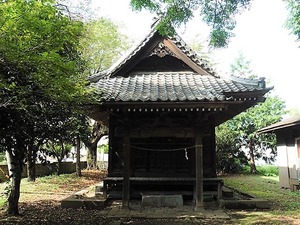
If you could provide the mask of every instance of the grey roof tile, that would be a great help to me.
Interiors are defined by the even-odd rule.
[[[192,72],[134,72],[125,77],[102,78],[97,82],[92,84],[97,90],[103,94],[103,98],[107,101],[126,102],[131,101],[135,102],[139,101],[146,102],[153,102],[160,101],[164,102],[185,101],[224,101],[226,93],[234,93],[254,91],[265,90],[265,87],[261,87],[258,82],[245,82],[241,83],[234,80],[218,78],[210,75],[202,75]]]
[[[93,82],[95,82],[102,78],[104,76],[110,76],[112,75],[119,69],[127,63],[149,42],[158,32],[155,27],[152,27],[149,34],[135,47],[131,49],[108,69],[104,71],[102,71],[89,77],[88,79]],[[199,57],[198,57],[197,53],[192,50],[183,40],[178,34],[176,34],[172,37],[165,37],[165,39],[169,39],[173,41],[176,46],[185,54],[188,56],[191,61],[204,70],[209,74],[218,77],[213,69],[203,60]]]

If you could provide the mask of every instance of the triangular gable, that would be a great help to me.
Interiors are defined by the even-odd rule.
[[[131,50],[122,58],[114,64],[107,70],[101,72],[89,77],[89,80],[95,82],[100,78],[104,76],[108,76],[112,77],[119,76],[126,76],[126,74],[145,58],[155,55],[162,57],[166,56],[166,55],[174,57],[182,61],[190,70],[195,72],[200,75],[211,75],[217,77],[214,71],[209,67],[205,61],[198,57],[198,55],[188,47],[186,43],[176,34],[172,37],[164,37],[153,27],[150,32],[143,40],[138,46]]]

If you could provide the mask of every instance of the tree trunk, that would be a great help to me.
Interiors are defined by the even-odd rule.
[[[87,163],[87,169],[97,169],[97,145],[100,139],[105,135],[107,135],[107,128],[100,122],[95,122],[92,126],[92,130],[90,135],[87,137],[82,138],[82,140],[87,148],[88,148]]]
[[[11,179],[10,180],[10,192],[8,198],[8,206],[7,213],[10,215],[19,215],[18,205],[19,201],[20,193],[20,187],[21,179],[23,168],[23,157],[17,156],[19,155],[14,155],[10,152],[9,151],[7,155],[8,159],[8,162],[10,162],[10,171],[9,171]]]
[[[249,171],[253,174],[256,174],[257,172],[256,166],[255,163],[254,148],[253,140],[250,140],[249,148],[250,162],[250,167],[251,171]]]
[[[27,151],[27,156],[26,154],[27,162],[27,180],[30,182],[35,182],[36,178],[36,166],[35,168],[36,152],[35,146],[31,145],[29,145]]]
[[[81,171],[80,156],[80,139],[79,135],[77,135],[76,140],[76,176],[81,177],[82,175]]]
[[[36,178],[35,160],[32,161],[27,159],[27,181],[30,182],[35,182]]]
[[[96,170],[97,168],[97,142],[93,142],[95,143],[91,143],[88,147],[87,145],[88,149],[87,164],[87,168],[92,170]]]
[[[61,174],[61,170],[62,158],[61,160],[58,156],[57,158],[57,175],[60,175]]]
[[[64,143],[62,139],[60,139],[61,151],[62,152],[58,153],[57,158],[57,175],[60,175],[61,173],[61,167],[62,161],[65,155],[65,151],[66,153]]]

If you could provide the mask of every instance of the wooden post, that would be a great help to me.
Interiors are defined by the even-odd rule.
[[[210,126],[211,131],[210,134],[210,142],[211,148],[210,146],[211,152],[211,166],[212,164],[211,173],[212,171],[211,176],[216,177],[217,173],[216,171],[217,171],[216,167],[217,163],[216,156],[217,158],[216,153],[216,144],[215,127],[213,122]]]
[[[123,181],[122,200],[122,207],[125,208],[129,208],[130,196],[130,141],[129,136],[125,136],[127,137],[124,137],[123,154],[124,162]]]
[[[203,154],[202,137],[201,133],[200,133],[197,128],[195,139],[195,143],[196,147],[195,148],[196,168],[196,189],[195,198],[196,196],[195,203],[195,210],[202,210],[204,209],[203,196]]]
[[[81,169],[80,153],[80,146],[81,142],[80,137],[79,135],[76,135],[76,176],[80,177],[82,176]]]

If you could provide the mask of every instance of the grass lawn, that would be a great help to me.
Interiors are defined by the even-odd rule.
[[[106,173],[98,171],[99,172],[87,171],[82,171],[82,177],[78,177],[74,174],[63,174],[59,176],[55,175],[42,177],[38,177],[35,182],[28,182],[26,178],[22,179],[21,183],[20,196],[20,204],[25,203],[25,204],[37,202],[55,202],[59,203],[59,201],[75,192],[99,182],[106,176]],[[0,184],[0,207],[2,209],[6,199],[5,192],[8,182]]]
[[[265,199],[271,201],[272,205],[270,210],[258,211],[255,210],[251,211],[229,211],[228,214],[232,215],[233,221],[239,224],[300,224],[300,191],[294,192],[287,189],[283,189],[279,187],[279,180],[278,176],[271,176],[249,175],[236,175],[234,176],[225,176],[223,177],[225,185],[245,193],[247,193],[253,196]]]
[[[19,218],[7,219],[4,214],[0,214],[0,224],[78,224],[74,221],[82,221],[89,222],[89,224],[127,224],[127,222],[118,222],[97,216],[97,210],[88,210],[60,209],[60,200],[75,192],[99,182],[105,175],[105,173],[84,171],[83,177],[78,178],[73,174],[38,178],[35,183],[30,183],[23,179],[21,185],[20,210],[24,216]],[[164,224],[243,224],[300,224],[300,192],[292,192],[286,189],[281,189],[279,186],[278,177],[253,175],[231,175],[223,177],[226,186],[230,187],[257,197],[266,199],[271,201],[272,205],[271,210],[224,210],[232,219],[223,221],[185,220],[180,219],[168,220],[150,220],[132,219],[129,221],[131,225],[146,224],[156,224],[154,225]],[[0,186],[0,193],[3,193],[5,186],[4,182]],[[0,205],[4,200],[4,195],[0,196]]]

